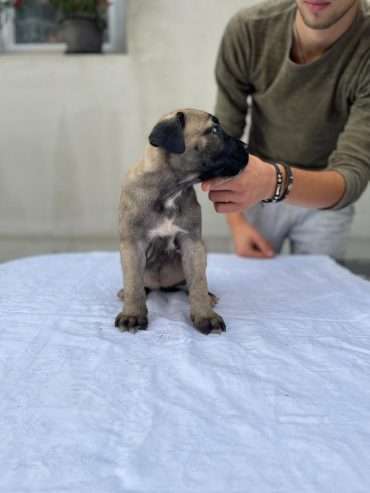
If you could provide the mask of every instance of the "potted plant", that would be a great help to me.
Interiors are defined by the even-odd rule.
[[[103,43],[104,31],[107,25],[107,13],[110,3],[108,0],[49,0],[51,4],[57,8],[61,14],[63,29],[63,38],[67,45],[66,53],[101,53]]]

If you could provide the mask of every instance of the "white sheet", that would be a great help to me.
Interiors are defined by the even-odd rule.
[[[227,322],[228,330],[224,335],[202,336],[190,326],[185,294],[153,294],[149,296],[150,330],[133,335],[119,333],[112,324],[121,304],[114,295],[121,286],[119,259],[115,252],[34,257],[0,265],[0,493],[50,492],[101,493],[209,493],[329,493],[368,493],[370,489],[370,283],[355,277],[326,257],[282,257],[268,261],[247,260],[225,255],[209,255],[209,288],[222,298],[217,308]]]

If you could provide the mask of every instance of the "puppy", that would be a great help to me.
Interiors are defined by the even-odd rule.
[[[192,185],[211,178],[236,176],[248,163],[248,152],[246,144],[226,134],[215,117],[205,112],[193,109],[185,109],[165,115],[153,128],[143,158],[130,170],[122,187],[119,212],[120,251],[124,282],[124,296],[120,291],[120,296],[124,301],[123,310],[116,317],[115,326],[122,331],[134,332],[146,329],[148,324],[146,300],[146,293],[153,289],[170,290],[187,286],[191,311],[191,319],[195,328],[203,334],[220,333],[226,330],[224,320],[212,309],[212,300],[209,296],[206,275],[206,252],[201,236],[201,210]]]

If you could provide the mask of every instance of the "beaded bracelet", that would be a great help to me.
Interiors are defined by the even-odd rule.
[[[280,198],[283,185],[283,175],[279,168],[279,167],[276,163],[272,162],[268,164],[270,164],[274,166],[276,173],[276,185],[274,193],[272,197],[273,198],[261,200],[264,203],[278,202]],[[283,194],[286,191],[284,190]]]
[[[294,178],[291,167],[285,163],[280,163],[283,167],[285,170],[286,179],[285,182],[285,187],[284,191],[282,195],[279,199],[278,201],[281,201],[285,199],[289,194],[293,186]]]

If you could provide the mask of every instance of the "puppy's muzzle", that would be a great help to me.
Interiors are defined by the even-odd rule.
[[[249,157],[248,146],[243,142],[224,133],[223,139],[224,141],[223,149],[203,163],[204,170],[202,172],[199,179],[202,181],[218,177],[232,177],[238,174],[247,166]]]

